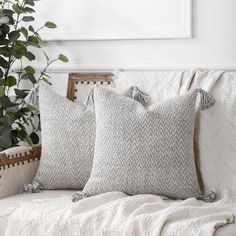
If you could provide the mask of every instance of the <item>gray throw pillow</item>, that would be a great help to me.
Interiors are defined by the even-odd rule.
[[[95,195],[113,191],[121,191],[130,195],[139,194],[154,194],[161,195],[173,198],[185,199],[191,197],[199,197],[202,195],[199,185],[195,163],[193,142],[194,136],[195,112],[196,99],[199,91],[201,94],[201,110],[205,109],[214,104],[214,100],[201,90],[193,90],[181,96],[154,104],[147,108],[135,100],[125,97],[119,95],[100,87],[96,87],[94,91],[94,96],[96,123],[96,132],[95,151],[92,171],[89,179],[82,193],[78,193],[76,201],[81,197]]]
[[[83,189],[90,175],[94,153],[95,133],[95,115],[92,99],[93,101],[93,93],[90,92],[87,101],[87,106],[73,102],[57,94],[42,83],[39,88],[39,100],[42,134],[42,153],[39,168],[32,184],[27,184],[23,187],[25,192],[37,192],[41,189]],[[139,99],[143,101],[144,94],[139,90],[132,86],[124,95]]]
[[[42,131],[42,153],[38,171],[33,181],[39,183],[41,189],[83,189],[89,177],[94,153],[95,129],[95,116],[93,106],[86,106],[82,104],[75,103],[55,93],[44,84],[40,84],[39,93],[39,97],[40,115]]]

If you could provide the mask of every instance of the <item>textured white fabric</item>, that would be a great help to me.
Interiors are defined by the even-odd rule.
[[[115,82],[116,92],[121,93],[126,90],[133,85],[137,87],[150,96],[150,103],[156,102],[160,100],[174,97],[180,93],[180,89],[181,83],[183,76],[192,77],[193,72],[175,71],[132,71],[128,72],[117,72]]]
[[[211,90],[211,95],[215,98],[216,102],[212,108],[201,113],[197,121],[197,128],[195,133],[196,137],[196,151],[198,152],[200,168],[204,184],[206,191],[212,189],[220,194],[225,188],[236,193],[236,120],[236,72],[225,72],[217,81],[215,85]],[[199,87],[205,88],[210,78],[202,76],[191,85],[190,90]]]
[[[20,206],[22,202],[31,202],[40,200],[41,201],[49,199],[55,199],[61,197],[66,196],[70,197],[74,192],[75,191],[61,190],[57,190],[49,191],[51,190],[46,190],[39,193],[31,194],[19,194],[0,200],[0,235],[3,236],[5,230],[7,226],[8,214],[9,213]],[[26,235],[22,235],[20,236],[24,236]]]
[[[20,203],[21,207],[15,208],[13,207],[4,213],[0,212],[0,219],[8,218],[8,223],[4,236],[20,236],[24,235],[45,236],[61,236],[70,235],[93,236],[135,236],[142,236],[146,235],[151,236],[213,236],[230,236],[230,234],[225,234],[223,228],[219,234],[214,234],[218,228],[230,223],[234,223],[234,213],[236,213],[236,201],[235,196],[226,196],[221,200],[214,203],[205,203],[192,198],[184,201],[173,201],[152,195],[144,195],[128,196],[120,192],[113,192],[88,198],[72,204],[70,197],[53,198],[45,200],[37,200],[33,202]],[[230,227],[226,228],[226,233],[232,232],[234,236],[236,232],[235,224]]]

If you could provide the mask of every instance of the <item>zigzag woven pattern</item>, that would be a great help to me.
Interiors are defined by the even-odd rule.
[[[148,193],[162,195],[173,198],[179,198],[183,199],[187,198],[200,196],[201,194],[196,172],[193,148],[194,127],[195,117],[195,105],[198,92],[197,89],[186,94],[173,99],[169,99],[163,102],[154,104],[147,109],[139,103],[129,98],[123,97],[105,89],[98,87],[95,91],[96,132],[95,153],[93,166],[91,176],[85,187],[83,192],[89,196],[114,191],[121,191],[131,195],[136,194],[144,194]]]
[[[42,132],[42,155],[38,172],[34,180],[34,181],[39,183],[43,189],[82,189],[86,183],[90,175],[94,151],[95,133],[95,115],[92,107],[86,110],[85,106],[72,102],[65,98],[58,95],[41,83],[39,91],[39,96]]]
[[[38,188],[34,188],[35,184],[29,184],[24,186],[24,191],[29,192],[34,192],[39,191],[39,188],[48,189],[83,189],[90,175],[91,171],[94,154],[95,132],[95,116],[93,102],[93,88],[88,97],[88,104],[87,108],[81,104],[74,103],[65,98],[58,95],[41,83],[39,91],[39,96],[42,132],[42,155],[38,172],[34,180],[35,183]],[[134,99],[142,98],[143,94],[134,87],[130,89],[135,91],[130,94],[124,94],[124,96],[130,96]]]

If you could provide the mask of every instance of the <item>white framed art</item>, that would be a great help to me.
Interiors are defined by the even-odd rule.
[[[148,39],[181,38],[192,38],[192,0],[69,0],[51,0],[47,2],[48,8],[45,9],[43,2],[39,2],[37,8],[38,19],[37,23],[39,27],[45,19],[55,22],[59,27],[54,30],[46,30],[42,32],[42,36],[45,41],[64,40],[111,40],[134,39]]]

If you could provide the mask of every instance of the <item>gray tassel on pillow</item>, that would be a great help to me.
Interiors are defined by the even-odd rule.
[[[212,97],[205,91],[201,89],[197,89],[197,90],[200,94],[201,98],[200,105],[200,110],[204,110],[207,109],[215,104],[215,99]]]
[[[25,184],[23,187],[23,192],[26,193],[36,193],[40,192],[41,185],[37,182],[33,182],[32,184]]]
[[[83,199],[88,197],[86,194],[81,191],[79,191],[75,193],[72,197],[72,202],[76,202]]]
[[[85,103],[87,107],[88,106],[95,104],[94,103],[94,87],[92,87],[89,92]]]
[[[147,94],[138,89],[136,86],[132,86],[124,95],[128,97],[132,98],[139,102],[143,105],[145,106],[148,102],[150,98]]]
[[[212,191],[208,194],[204,194],[206,195],[196,198],[199,200],[201,200],[207,202],[215,202],[217,199],[217,193],[213,191]]]
[[[25,98],[26,99],[24,99],[26,103],[38,109],[39,109],[39,100],[38,95],[39,85],[38,83],[34,85],[34,86],[29,93]]]

